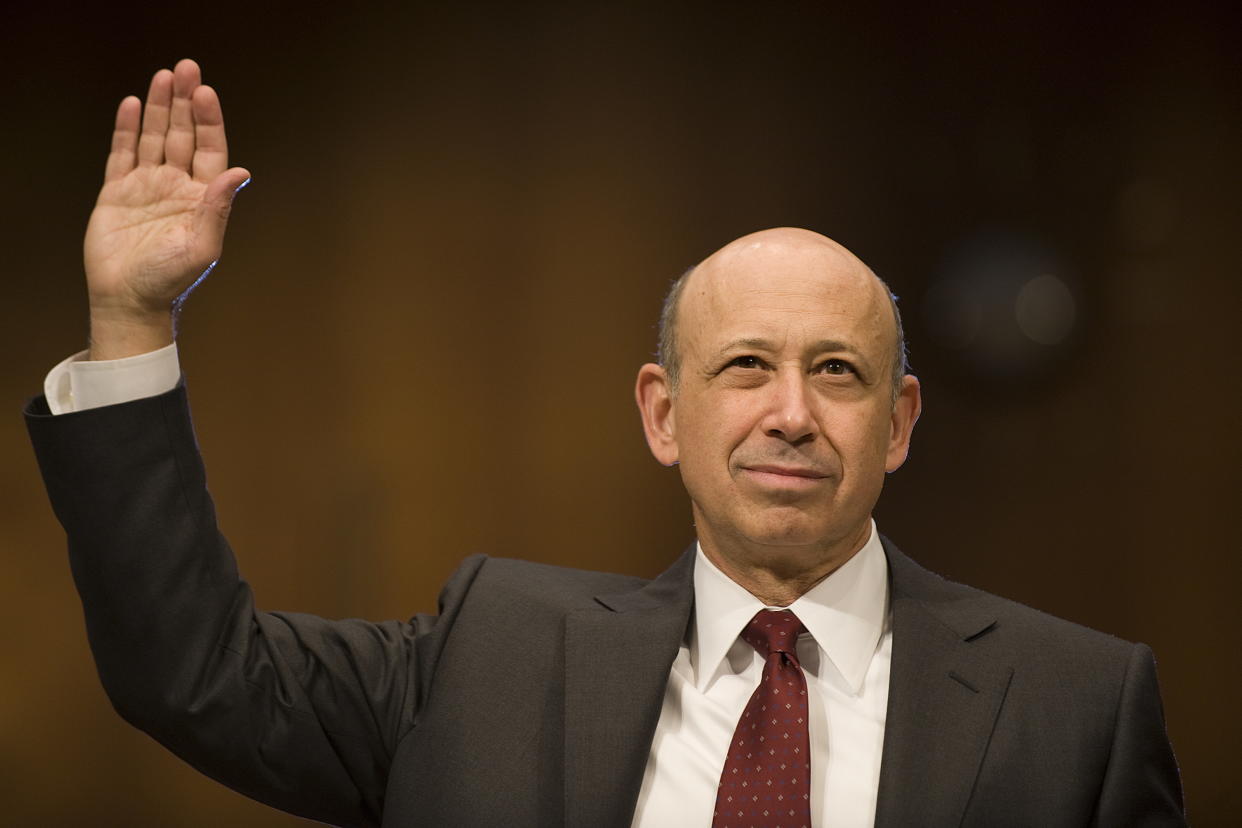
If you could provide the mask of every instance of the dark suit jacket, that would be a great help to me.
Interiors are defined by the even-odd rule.
[[[419,615],[407,622],[330,621],[306,615],[258,612],[216,523],[182,388],[159,397],[52,418],[41,399],[31,404],[27,420],[53,506],[68,535],[72,568],[102,682],[121,715],[220,782],[279,808],[337,825],[629,826],[670,668],[691,616],[693,555],[689,550],[655,581],[476,556],[465,561],[443,589],[438,616]],[[876,825],[883,826],[1181,825],[1181,788],[1165,729],[1150,650],[1085,629],[930,574],[885,541],[891,574],[892,666]]]

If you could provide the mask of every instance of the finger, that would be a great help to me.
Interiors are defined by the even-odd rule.
[[[195,132],[191,98],[194,91],[201,83],[201,71],[193,60],[185,59],[177,63],[173,72],[172,94],[169,118],[169,127],[165,139],[164,156],[167,163],[189,173],[192,164],[195,147]]]
[[[107,160],[105,170],[105,183],[121,178],[135,166],[141,108],[141,101],[135,96],[129,96],[121,101],[117,111],[110,153]]]
[[[234,198],[239,191],[250,182],[250,174],[245,168],[235,167],[222,172],[211,181],[208,186],[196,217],[196,230],[202,241],[202,249],[215,252],[210,255],[218,256],[223,244],[224,234]]]
[[[215,177],[209,184],[203,198],[204,203],[222,212],[226,212],[237,192],[249,184],[251,176],[247,169],[239,167],[235,167],[227,170]]]
[[[192,173],[195,180],[209,183],[228,168],[228,150],[221,105],[217,94],[211,86],[201,85],[193,92],[193,115],[195,127],[195,148]]]
[[[139,166],[163,164],[165,137],[167,131],[172,93],[173,73],[165,68],[154,75],[151,82],[143,115],[142,131],[139,140],[137,155]]]

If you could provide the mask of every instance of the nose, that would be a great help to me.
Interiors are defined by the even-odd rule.
[[[797,445],[813,440],[819,430],[811,408],[804,376],[797,370],[780,371],[768,384],[769,397],[767,410],[761,423],[761,427],[766,435]]]

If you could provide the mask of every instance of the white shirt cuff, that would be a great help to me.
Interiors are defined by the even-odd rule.
[[[154,351],[122,359],[91,361],[86,358],[90,351],[83,351],[66,359],[50,370],[45,379],[44,390],[52,414],[56,415],[127,402],[164,393],[174,388],[181,377],[176,343]]]

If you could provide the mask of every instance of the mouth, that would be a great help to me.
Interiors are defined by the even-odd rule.
[[[754,482],[763,487],[790,490],[812,489],[830,476],[813,468],[767,464],[742,467],[742,472]]]

